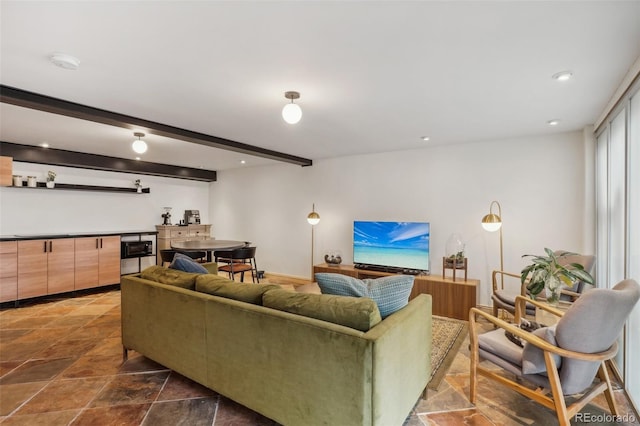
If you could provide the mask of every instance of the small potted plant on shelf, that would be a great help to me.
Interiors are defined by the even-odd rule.
[[[54,188],[55,186],[55,179],[57,175],[54,171],[50,170],[49,170],[47,174],[46,183],[47,188]]]
[[[558,262],[562,259],[577,254],[565,251],[559,252],[554,252],[548,248],[544,248],[546,256],[530,255],[523,255],[523,257],[531,257],[532,263],[521,270],[521,283],[524,284],[529,279],[527,289],[534,299],[544,290],[548,303],[555,305],[559,302],[561,291],[563,285],[571,287],[578,281],[582,281],[590,285],[594,285],[594,278],[585,270],[583,266],[577,263],[570,263],[562,265]]]

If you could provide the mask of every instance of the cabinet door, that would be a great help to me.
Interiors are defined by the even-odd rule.
[[[14,301],[17,300],[18,295],[17,288],[17,241],[7,241],[5,242],[0,242],[0,302]]]
[[[89,237],[85,238],[75,238],[75,289],[84,289],[98,286],[99,256],[99,237]]]
[[[99,273],[99,277],[98,281],[99,285],[103,285],[116,284],[120,283],[121,251],[120,237],[117,236],[100,237]]]
[[[71,238],[57,239],[49,240],[48,245],[48,294],[54,294],[72,291],[74,290],[75,262],[75,239]]]
[[[47,244],[48,240],[29,240],[27,241],[18,241],[18,298],[21,299],[40,296],[47,294],[47,257]]]

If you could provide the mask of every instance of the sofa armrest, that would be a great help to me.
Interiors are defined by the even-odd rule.
[[[383,425],[402,423],[427,385],[431,374],[430,362],[432,338],[432,300],[430,295],[422,294],[411,300],[407,306],[388,317],[365,334],[365,338],[373,340],[373,378],[372,403],[374,424]]]

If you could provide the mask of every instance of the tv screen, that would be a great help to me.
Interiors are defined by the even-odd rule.
[[[426,222],[390,222],[368,221],[354,221],[353,230],[353,261],[356,266],[366,266],[370,265],[388,267],[399,269],[408,269],[429,272],[429,254],[430,224]]]

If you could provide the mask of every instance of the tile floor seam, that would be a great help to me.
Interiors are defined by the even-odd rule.
[[[10,417],[14,415],[24,406],[39,394],[44,391],[44,389],[50,386],[50,384],[54,382],[50,381],[48,383],[30,397],[28,398],[11,412],[11,413],[4,417]],[[33,383],[38,383],[36,382],[30,382]]]

